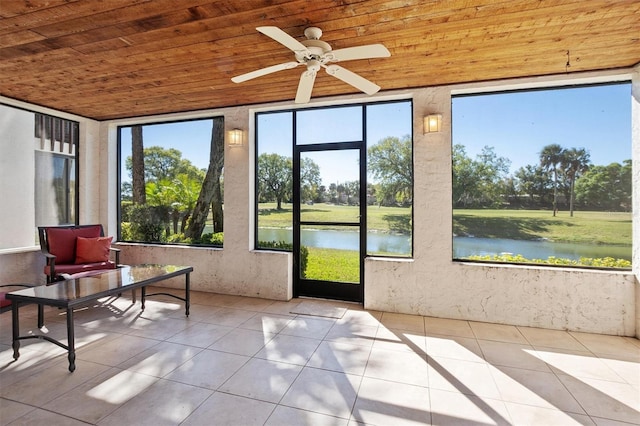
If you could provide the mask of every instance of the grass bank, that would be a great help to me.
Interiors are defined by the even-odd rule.
[[[631,213],[608,212],[593,212],[575,211],[573,218],[566,211],[561,211],[554,217],[550,211],[532,210],[486,210],[456,209],[453,213],[453,234],[462,236],[469,235],[477,237],[529,240],[546,239],[550,241],[557,242],[630,246],[632,239],[632,218]]]
[[[367,212],[368,229],[384,232],[392,232],[410,234],[411,228],[411,207],[387,207],[369,206]],[[307,221],[358,222],[359,206],[336,205],[324,203],[319,203],[312,205],[305,205],[300,212],[302,220]],[[292,227],[292,204],[282,204],[282,210],[276,210],[276,203],[259,203],[259,227],[284,228]],[[338,226],[330,229],[340,229]]]
[[[632,239],[632,213],[608,212],[576,211],[572,218],[567,211],[561,211],[554,217],[550,211],[538,210],[454,209],[453,214],[453,233],[460,236],[471,235],[478,237],[529,240],[544,239],[555,242],[630,246]],[[368,228],[382,232],[411,233],[411,208],[369,206],[367,212]],[[359,211],[357,206],[349,206],[320,203],[304,206],[301,213],[303,220],[345,222],[354,222],[358,220]],[[292,223],[292,204],[284,204],[282,210],[276,210],[276,203],[260,203],[259,208],[259,223],[261,227],[290,228]]]

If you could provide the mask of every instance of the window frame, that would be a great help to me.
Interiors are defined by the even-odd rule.
[[[545,91],[623,85],[632,85],[631,76],[621,75],[593,79],[574,81],[550,81],[514,88],[510,86],[503,89],[499,87],[485,88],[469,88],[458,90],[452,90],[450,95],[451,129],[451,178],[453,183],[454,173],[453,167],[454,127],[453,100],[459,98],[522,93],[544,92]],[[570,265],[547,263],[523,262],[503,262],[495,260],[483,260],[454,257],[454,241],[452,236],[451,257],[452,262],[460,264],[475,264],[496,266],[500,267],[511,266],[566,268],[574,268],[584,270],[628,271],[633,267],[625,268],[583,265]],[[454,234],[453,221],[454,199],[451,191],[451,201],[452,235]],[[629,158],[633,161],[632,139]],[[631,237],[631,249],[633,253],[634,241]],[[633,195],[633,179],[631,191]]]
[[[65,212],[67,216],[72,216],[74,220],[55,224],[45,223],[38,223],[38,198],[35,188],[37,184],[37,177],[34,177],[34,188],[35,226],[41,226],[79,224],[80,206],[80,196],[79,192],[80,182],[80,163],[79,158],[80,151],[79,122],[44,113],[12,106],[34,114],[34,141],[40,139],[41,149],[34,149],[34,167],[40,157],[62,158],[65,163],[64,167],[67,172],[71,170],[68,161],[73,161],[74,184],[72,186],[68,174],[65,175],[65,192],[73,191],[73,197],[65,196]],[[74,153],[64,152],[65,143]],[[60,144],[59,150],[54,150],[56,141]],[[50,150],[43,149],[46,143]]]
[[[116,153],[118,161],[118,165],[116,175],[116,194],[117,210],[116,215],[118,240],[121,242],[139,244],[164,246],[168,245],[177,246],[194,247],[223,249],[223,244],[207,244],[203,243],[197,244],[193,243],[148,241],[131,241],[122,239],[122,164],[126,159],[121,158],[123,154],[122,145],[122,130],[125,128],[131,128],[135,126],[148,126],[172,124],[211,120],[221,117],[225,119],[224,115],[216,114],[210,114],[198,117],[171,119],[155,121],[142,121],[116,125]],[[211,154],[211,145],[209,142],[209,147],[207,152],[209,159]],[[222,179],[224,179],[224,151],[223,154],[223,166]],[[226,133],[222,142],[224,148],[226,142]],[[223,193],[223,207],[224,205],[224,191]],[[172,148],[179,149],[174,146]]]
[[[411,186],[413,195],[415,199],[415,169],[414,165],[415,153],[414,120],[414,101],[411,97],[368,102],[341,103],[316,106],[294,108],[272,109],[261,111],[256,111],[253,115],[253,120],[255,140],[253,180],[254,196],[253,247],[257,250],[284,252],[292,252],[287,249],[259,246],[259,193],[258,189],[259,185],[258,160],[260,154],[258,137],[260,126],[258,121],[260,116],[271,114],[286,113],[291,113],[292,136],[291,155],[293,160],[296,141],[296,113],[324,109],[333,109],[347,107],[362,107],[362,137],[365,144],[365,155],[368,160],[367,117],[367,107],[372,106],[399,103],[408,103],[410,107],[410,124],[411,150],[412,179]],[[398,259],[413,259],[415,246],[415,228],[414,224],[415,210],[414,200],[412,198],[411,207],[411,234],[410,253],[406,255],[397,255],[389,254],[381,255],[368,253],[366,248],[366,257],[380,257]],[[364,184],[365,192],[368,185],[368,163],[363,164],[366,178]],[[339,144],[344,142],[322,142],[323,145]],[[366,221],[364,226],[367,231],[369,225]]]

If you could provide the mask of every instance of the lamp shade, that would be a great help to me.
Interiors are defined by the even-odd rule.
[[[424,117],[424,133],[441,132],[442,114],[429,114]]]
[[[230,130],[229,133],[229,145],[233,147],[234,146],[242,146],[243,144],[243,131],[240,129],[235,128],[237,129]]]

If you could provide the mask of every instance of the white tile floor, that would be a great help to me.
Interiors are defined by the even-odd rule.
[[[572,424],[605,426],[640,424],[640,341],[635,338],[607,336],[366,311],[357,305],[316,301],[318,313],[347,311],[341,319],[291,314],[301,300],[284,302],[193,292],[191,316],[186,319],[182,305],[167,297],[148,301],[144,313],[127,298],[109,299],[98,306],[76,312],[77,370],[69,374],[64,350],[44,340],[23,340],[19,360],[12,360],[10,313],[0,315],[0,425],[144,425],[358,425],[475,424],[568,425]],[[47,333],[62,340],[66,337],[65,316],[58,309],[46,309]],[[35,327],[35,308],[30,306],[21,309],[22,334]]]

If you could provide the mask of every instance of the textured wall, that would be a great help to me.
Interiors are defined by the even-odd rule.
[[[640,126],[640,63],[635,67],[632,79],[632,141],[633,183],[633,260],[635,279],[636,337],[640,338],[640,166]]]
[[[35,220],[34,187],[34,181],[33,177],[35,160],[34,147],[34,114],[20,109],[0,105],[0,198],[2,205],[0,212],[0,223],[2,227],[0,234],[0,250],[21,247],[33,246],[37,235],[32,226]],[[24,179],[18,178],[23,172],[29,177]]]
[[[46,283],[46,278],[44,272],[45,261],[38,248],[29,250],[19,251],[12,253],[4,253],[0,254],[0,284],[21,283],[25,283],[42,284]]]
[[[636,302],[637,280],[632,272],[589,271],[579,269],[508,265],[502,266],[452,262],[451,139],[451,87],[414,90],[414,259],[409,261],[367,258],[365,269],[365,307],[371,309],[432,316],[557,329],[565,329],[619,335],[635,335],[637,327]],[[429,113],[443,113],[443,132],[423,134],[422,117]],[[540,83],[541,78],[518,82],[526,85]],[[634,223],[638,224],[640,207],[636,202]],[[634,184],[637,195],[640,182],[636,169]],[[637,243],[633,264],[640,264]],[[633,242],[639,241],[638,225]],[[639,119],[636,112],[635,125],[636,136]],[[636,147],[634,153],[636,162],[639,154]],[[471,90],[479,90],[476,84]]]
[[[278,300],[287,300],[291,299],[290,270],[292,269],[290,264],[291,254],[287,253],[263,252],[252,252],[246,251],[239,256],[222,249],[196,248],[173,246],[156,246],[137,244],[118,244],[121,250],[121,262],[128,264],[155,263],[194,266],[194,271],[191,276],[191,289],[196,290],[255,297]],[[180,288],[184,286],[182,278],[174,282],[165,285]]]

